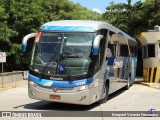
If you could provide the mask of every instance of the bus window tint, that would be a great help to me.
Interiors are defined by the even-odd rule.
[[[137,52],[137,47],[135,46],[130,46],[130,50],[132,58],[133,57],[138,55],[136,54]]]
[[[127,45],[120,45],[120,56],[129,56],[128,47]]]
[[[108,43],[108,47],[111,51],[112,55],[115,56],[115,45],[110,43]]]
[[[91,49],[93,39],[94,41],[95,35],[94,33],[66,33],[64,34],[65,38],[65,41],[63,45],[63,53],[75,54],[79,54],[82,55],[82,58],[87,59],[89,59],[89,56]]]

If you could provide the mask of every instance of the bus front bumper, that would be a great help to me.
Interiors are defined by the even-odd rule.
[[[102,86],[93,87],[85,90],[76,92],[65,93],[61,92],[63,93],[48,91],[50,92],[43,90],[41,90],[35,87],[30,84],[28,84],[29,89],[28,90],[28,94],[30,98],[35,99],[48,101],[64,103],[77,104],[85,105],[89,105],[99,100],[100,100],[102,91]]]

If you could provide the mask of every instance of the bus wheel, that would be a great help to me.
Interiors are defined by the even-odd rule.
[[[134,80],[131,80],[131,87],[134,83]]]
[[[125,87],[126,90],[130,90],[129,89],[131,85],[131,77],[129,76],[127,81],[127,85]]]
[[[106,102],[108,98],[109,92],[109,88],[107,83],[103,88],[103,98],[97,102],[101,104],[102,104]]]

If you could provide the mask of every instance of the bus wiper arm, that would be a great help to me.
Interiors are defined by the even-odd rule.
[[[52,55],[46,64],[43,68],[40,74],[38,75],[41,77],[42,77],[47,68],[55,56],[56,55]]]
[[[78,54],[64,54],[63,57],[66,58],[82,58],[82,55]]]

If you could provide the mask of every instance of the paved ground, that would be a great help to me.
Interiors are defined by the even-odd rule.
[[[0,86],[0,91],[14,88],[21,86],[22,86],[28,83],[28,80],[21,80],[17,81],[11,82],[7,84],[2,85],[4,86],[2,87],[1,83]]]
[[[115,120],[117,118],[109,117],[99,117],[102,116],[100,115],[105,116],[106,112],[102,113],[101,111],[147,111],[151,109],[152,108],[156,110],[156,111],[160,111],[160,90],[158,89],[151,88],[143,85],[138,84],[134,84],[130,89],[126,91],[124,90],[120,90],[117,92],[109,96],[109,100],[105,103],[100,105],[97,103],[94,104],[89,106],[84,106],[65,104],[55,103],[38,100],[29,99],[28,97],[27,90],[27,85],[24,80],[24,85],[17,86],[17,88],[14,88],[6,90],[1,90],[0,93],[0,111],[48,111],[52,112],[63,111],[78,111],[76,112],[85,111],[96,111],[98,112],[94,113],[90,113],[93,114],[97,114],[101,116],[97,117],[65,117],[62,112],[62,116],[64,116],[64,117],[57,117],[59,118],[53,117],[47,117],[47,120],[48,119],[57,120],[55,119],[73,120],[77,119],[86,120],[101,120],[105,119],[106,120],[110,119]],[[125,117],[121,118],[119,118],[118,119],[123,120],[134,119],[140,120],[138,119],[146,119],[145,117],[143,118],[132,118]],[[21,120],[22,118],[4,118],[1,120],[11,120],[9,119],[13,120],[17,119]],[[39,120],[46,119],[46,118],[29,118],[35,120],[35,119]],[[148,118],[147,116],[147,120],[150,119],[160,119],[160,118]],[[24,119],[29,119],[27,118],[23,118]]]

